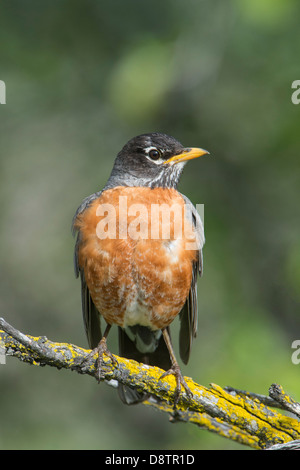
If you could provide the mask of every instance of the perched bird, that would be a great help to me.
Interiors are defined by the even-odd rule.
[[[173,137],[159,133],[150,133],[137,136],[129,141],[117,155],[111,174],[104,188],[85,199],[77,210],[73,220],[73,229],[77,236],[75,251],[75,272],[81,279],[82,311],[89,347],[98,352],[97,373],[100,381],[103,353],[117,361],[108,349],[106,339],[112,325],[117,325],[119,332],[119,354],[123,357],[159,367],[166,371],[163,375],[174,374],[176,379],[175,406],[178,401],[182,385],[188,395],[192,395],[182,375],[172,347],[169,327],[176,316],[180,316],[179,350],[182,361],[188,363],[192,341],[197,332],[197,276],[202,274],[202,249],[204,242],[203,226],[199,214],[188,198],[176,190],[185,162],[209,153],[201,148],[186,148]],[[119,394],[124,403],[130,404],[142,401],[146,395],[120,383]],[[106,330],[101,332],[100,317],[105,318]]]

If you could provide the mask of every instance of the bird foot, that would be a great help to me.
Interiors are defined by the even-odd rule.
[[[174,375],[176,380],[176,388],[174,398],[174,408],[175,410],[178,403],[181,391],[181,384],[184,388],[186,393],[189,398],[192,398],[193,395],[190,389],[186,383],[180,369],[179,365],[176,363],[177,364],[173,364],[171,368],[167,371],[162,374],[160,378],[161,379],[167,376],[168,375]]]
[[[113,364],[114,365],[118,365],[118,362],[111,352],[109,350],[107,346],[106,339],[104,336],[100,341],[97,347],[92,350],[86,357],[83,362],[87,361],[92,358],[97,354],[96,363],[96,369],[95,376],[98,382],[99,383],[101,379],[101,376],[103,364],[103,356],[104,354],[110,358]]]

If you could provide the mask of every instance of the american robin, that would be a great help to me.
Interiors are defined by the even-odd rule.
[[[103,353],[117,361],[108,349],[106,339],[112,324],[118,325],[119,335],[119,353],[123,357],[159,367],[166,371],[163,375],[174,374],[176,379],[175,405],[178,401],[182,385],[189,396],[191,393],[182,375],[172,347],[169,327],[176,316],[180,316],[179,350],[182,361],[186,364],[189,358],[192,341],[197,332],[197,276],[202,274],[202,249],[204,242],[203,226],[199,214],[186,196],[176,190],[185,162],[209,153],[201,148],[186,148],[173,137],[159,133],[151,133],[137,136],[129,141],[117,155],[111,174],[104,188],[85,199],[77,210],[73,220],[73,229],[77,234],[75,253],[75,274],[81,278],[82,312],[89,345],[98,354],[97,367],[97,376],[100,381]],[[145,394],[119,384],[119,395],[124,403],[131,404],[144,400]],[[101,315],[107,324],[102,336],[100,322]]]

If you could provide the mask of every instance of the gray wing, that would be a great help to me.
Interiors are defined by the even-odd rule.
[[[81,291],[82,311],[84,324],[89,346],[92,350],[96,347],[102,338],[100,319],[100,315],[93,302],[85,279],[84,272],[79,266],[78,259],[78,251],[81,241],[81,236],[80,231],[75,226],[77,216],[83,212],[89,205],[92,201],[100,196],[101,191],[99,191],[84,199],[84,200],[77,210],[73,218],[72,225],[72,231],[73,235],[77,235],[74,254],[74,266],[76,278],[80,276],[81,282]]]
[[[195,231],[198,254],[197,259],[193,264],[191,288],[185,304],[180,313],[179,351],[181,359],[186,364],[187,364],[190,354],[193,338],[197,335],[198,317],[197,292],[197,282],[198,274],[201,278],[203,271],[203,264],[202,249],[205,241],[203,224],[200,216],[196,209],[190,201],[185,195],[181,194],[184,199],[187,206],[187,214],[191,219]]]

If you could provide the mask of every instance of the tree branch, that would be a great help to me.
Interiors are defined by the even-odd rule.
[[[150,394],[150,398],[143,405],[154,407],[171,415],[171,422],[181,421],[195,424],[201,428],[218,434],[229,439],[256,449],[276,448],[287,445],[292,448],[298,446],[296,440],[300,440],[300,424],[297,419],[275,411],[271,407],[281,408],[300,416],[300,404],[284,393],[283,388],[275,384],[270,387],[269,397],[241,391],[228,387],[224,389],[212,383],[209,388],[197,384],[190,378],[184,378],[193,394],[193,398],[189,398],[182,392],[175,413],[172,404],[176,386],[174,377],[170,376],[161,379],[162,370],[116,356],[118,364],[114,365],[110,359],[105,355],[102,374],[102,380],[115,387],[119,382],[136,389]],[[24,362],[38,366],[50,365],[59,369],[63,368],[73,370],[79,373],[94,376],[96,371],[95,364],[96,357],[89,357],[90,351],[71,344],[53,342],[44,337],[34,337],[20,332],[0,318],[0,364],[4,362],[5,356],[14,356]]]

